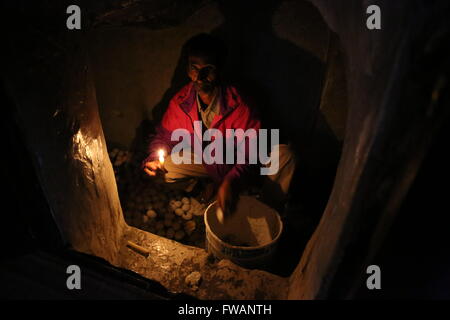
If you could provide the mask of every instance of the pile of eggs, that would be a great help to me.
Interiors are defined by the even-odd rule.
[[[169,189],[166,185],[156,183],[146,177],[144,172],[139,168],[139,164],[132,162],[131,154],[125,151],[115,149],[110,152],[111,161],[113,165],[124,215],[128,224],[166,238],[173,239],[189,245],[194,245],[200,247],[204,247],[204,237],[205,231],[204,227],[203,216],[205,209],[205,205],[181,191]]]
[[[180,241],[188,237],[195,236],[195,231],[201,227],[204,227],[202,223],[203,221],[202,216],[205,210],[205,206],[192,197],[183,196],[182,192],[168,190],[163,186],[157,186],[153,185],[152,188],[148,188],[141,192],[131,194],[126,206],[126,215],[132,223],[132,224],[157,235]]]
[[[109,154],[111,162],[113,166],[114,174],[115,174],[116,182],[120,181],[119,171],[122,166],[123,165],[131,160],[132,154],[128,151],[121,150],[116,148],[114,148]]]

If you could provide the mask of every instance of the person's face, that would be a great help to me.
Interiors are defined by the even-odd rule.
[[[206,59],[202,57],[193,56],[189,56],[188,61],[188,74],[189,78],[193,81],[195,89],[198,91],[201,91],[205,93],[211,93],[217,85],[218,76],[217,71],[217,67]]]

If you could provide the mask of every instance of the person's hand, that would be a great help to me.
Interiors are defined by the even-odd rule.
[[[149,176],[153,177],[157,175],[159,171],[160,172],[165,173],[167,172],[161,165],[159,161],[152,161],[150,162],[146,162],[145,165],[144,170]]]
[[[225,219],[233,214],[236,208],[238,197],[238,193],[232,188],[232,184],[230,180],[225,179],[220,186],[217,195],[217,200],[219,205],[223,212]]]
[[[218,190],[216,186],[212,181],[211,183],[207,184],[205,188],[203,190],[200,195],[200,201],[203,203],[209,203],[216,194],[217,189]]]

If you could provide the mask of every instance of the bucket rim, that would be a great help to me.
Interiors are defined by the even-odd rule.
[[[211,236],[217,241],[224,245],[226,247],[232,249],[236,249],[248,251],[257,249],[261,249],[267,247],[269,247],[277,242],[281,235],[284,228],[283,222],[279,213],[275,210],[270,208],[276,212],[277,219],[280,227],[278,232],[276,236],[268,243],[264,245],[258,246],[238,246],[232,245],[222,240],[213,232],[212,231],[207,220],[207,214],[210,208],[217,203],[217,199],[210,204],[208,206],[205,210],[204,217],[204,221],[206,230],[206,234]]]

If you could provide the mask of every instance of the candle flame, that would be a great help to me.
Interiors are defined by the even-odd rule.
[[[158,151],[159,161],[161,164],[164,164],[164,151],[165,150],[161,149]]]

